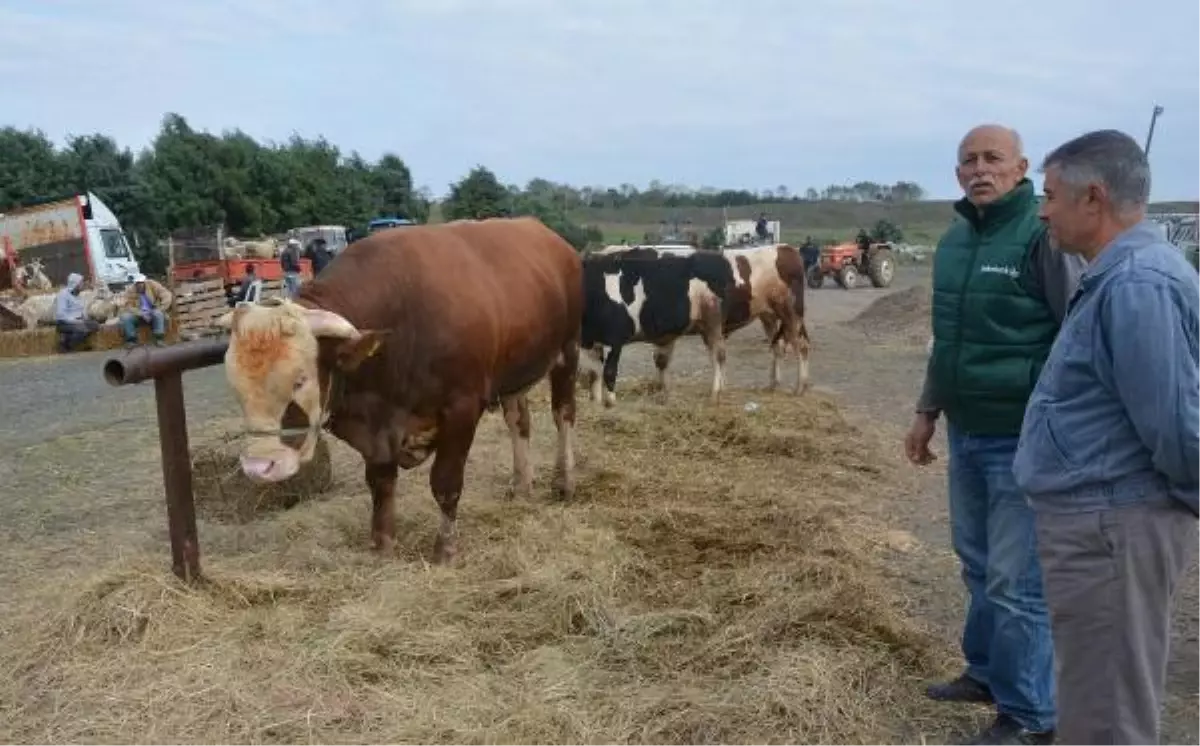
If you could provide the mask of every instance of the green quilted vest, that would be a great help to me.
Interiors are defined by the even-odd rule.
[[[934,258],[932,310],[934,345],[930,369],[937,403],[953,426],[974,435],[1019,435],[1026,404],[1060,326],[1048,305],[1030,284],[1030,250],[1046,231],[1037,216],[1038,204],[1032,183],[1025,178],[1014,190],[983,210],[982,216],[965,198],[954,205],[958,216],[939,243]]]

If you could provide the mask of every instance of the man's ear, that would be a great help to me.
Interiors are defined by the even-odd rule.
[[[378,353],[390,332],[389,330],[368,330],[362,332],[357,338],[347,339],[337,344],[335,361],[337,368],[345,372],[351,372],[357,369],[365,360]]]

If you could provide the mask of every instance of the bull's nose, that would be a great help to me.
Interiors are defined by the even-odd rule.
[[[275,459],[248,457],[243,456],[240,460],[242,469],[245,475],[252,479],[261,480],[269,480],[276,463]]]

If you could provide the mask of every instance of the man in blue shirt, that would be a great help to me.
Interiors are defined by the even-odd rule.
[[[1044,160],[1045,184],[1041,216],[1061,250],[1082,256],[1089,263],[1027,407],[1012,471],[1033,507],[1058,669],[1058,736],[1066,743],[1156,743],[1167,666],[1171,602],[1196,549],[1200,456],[1200,383],[1197,344],[1200,285],[1195,271],[1145,215],[1150,188],[1149,165],[1139,145],[1124,133],[1108,130],[1089,133],[1059,147]]]

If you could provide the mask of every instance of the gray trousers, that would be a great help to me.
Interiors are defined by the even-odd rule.
[[[1068,744],[1157,744],[1167,668],[1171,609],[1178,585],[1196,550],[1198,521],[1193,513],[1171,499],[1164,499],[1081,513],[1038,512],[1036,517],[1039,551],[1054,643],[1058,710],[1057,742]]]

